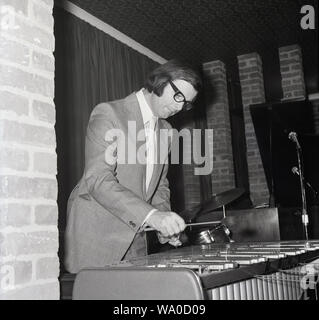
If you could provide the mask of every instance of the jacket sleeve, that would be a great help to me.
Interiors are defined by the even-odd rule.
[[[104,115],[95,115],[90,118],[87,130],[85,153],[85,168],[84,177],[90,196],[94,198],[99,204],[112,214],[120,219],[136,232],[138,231],[148,213],[154,208],[131,191],[120,184],[116,177],[116,160],[113,164],[106,160],[110,155],[110,151],[113,155],[112,145],[115,143],[107,141],[105,137],[108,130],[115,129],[116,127],[114,118]]]

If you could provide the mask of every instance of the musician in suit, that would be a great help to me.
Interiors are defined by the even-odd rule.
[[[85,267],[100,267],[133,257],[147,254],[146,234],[143,230],[148,226],[156,230],[161,243],[180,244],[177,236],[185,229],[185,222],[181,217],[170,209],[170,194],[167,177],[168,163],[167,155],[164,161],[159,161],[160,130],[172,128],[165,119],[190,106],[202,86],[199,74],[188,66],[175,60],[171,60],[155,69],[149,76],[143,88],[123,99],[97,105],[92,112],[88,124],[85,145],[85,166],[83,176],[70,195],[67,210],[67,224],[65,234],[65,266],[68,271],[74,273]],[[123,158],[124,152],[136,141],[136,150],[144,146],[145,162],[139,161],[142,153],[129,151]],[[109,139],[115,132],[120,133],[114,140]],[[136,131],[132,133],[131,126],[136,127]],[[141,136],[136,140],[135,133]]]

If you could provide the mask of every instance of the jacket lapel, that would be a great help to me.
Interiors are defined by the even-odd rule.
[[[160,155],[160,146],[161,148],[160,139],[160,130],[163,129],[163,126],[160,119],[159,118],[156,130],[157,144],[156,148],[157,150],[157,160],[155,165],[154,163],[153,173],[146,196],[146,200],[148,201],[152,196],[158,184],[160,177],[162,171],[163,165],[161,162]]]
[[[135,122],[136,126],[136,132],[132,132],[135,134],[135,138],[129,136],[129,139],[136,139],[136,152],[143,149],[141,149],[145,144],[145,132],[143,120],[140,108],[135,92],[134,92],[125,99],[126,108],[128,111],[127,118],[127,122],[130,121]],[[141,163],[138,159],[136,153],[136,159],[135,157],[136,165],[135,170],[141,170],[141,181],[138,182],[142,184],[141,187],[143,191],[143,199],[146,199],[146,164]],[[129,140],[132,141],[134,140]]]
[[[136,163],[138,170],[141,170],[142,179],[141,180],[143,193],[143,197],[147,202],[152,197],[158,184],[163,167],[162,159],[160,159],[160,152],[163,152],[164,150],[160,151],[164,146],[164,149],[166,145],[161,145],[160,140],[160,130],[165,128],[160,119],[159,118],[156,130],[157,144],[157,163],[154,165],[152,177],[147,191],[146,193],[146,164],[141,164],[136,156]],[[126,107],[127,111],[128,109],[127,121],[136,121],[136,135],[140,137],[138,140],[136,136],[136,151],[143,150],[139,148],[145,147],[145,130],[142,115],[138,101],[134,92],[125,99]]]

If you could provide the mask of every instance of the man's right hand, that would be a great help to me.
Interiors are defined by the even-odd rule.
[[[165,237],[172,237],[172,236],[180,234],[184,230],[186,226],[184,221],[179,215],[174,212],[170,211],[155,211],[145,222],[146,224],[159,232]]]

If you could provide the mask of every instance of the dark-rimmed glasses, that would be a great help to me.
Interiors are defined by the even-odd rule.
[[[183,103],[183,111],[188,111],[192,109],[193,108],[193,104],[192,101],[187,101],[184,95],[175,85],[170,79],[169,82],[171,86],[175,93],[173,97],[175,101],[179,103]]]

